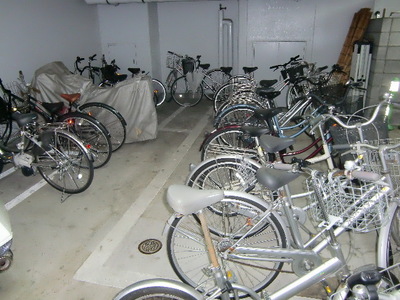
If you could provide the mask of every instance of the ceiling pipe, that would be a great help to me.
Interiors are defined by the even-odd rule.
[[[115,5],[131,3],[138,3],[165,2],[185,2],[204,1],[220,1],[218,0],[86,0],[84,1],[88,4],[98,4]]]

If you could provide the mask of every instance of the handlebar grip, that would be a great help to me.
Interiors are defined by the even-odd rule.
[[[273,65],[275,66],[271,66],[270,69],[275,69],[275,70],[279,68],[279,65]]]
[[[79,62],[83,61],[85,59],[83,58],[82,58],[78,56],[77,56],[76,60]]]
[[[393,106],[398,107],[400,108],[400,102],[396,102],[392,100],[391,99],[391,104],[393,104]]]
[[[335,145],[332,145],[332,149],[335,150],[346,150],[351,149],[350,145],[348,144],[339,144]]]
[[[376,173],[364,171],[352,171],[351,174],[353,177],[358,179],[370,181],[377,181],[381,179],[381,175]]]
[[[94,60],[94,58],[98,55],[96,54],[93,55],[89,57],[90,60]]]
[[[291,164],[279,163],[274,163],[273,166],[274,169],[280,170],[284,170],[288,171],[292,170],[293,166]]]
[[[320,72],[321,72],[327,69],[328,68],[327,64],[326,66],[320,67],[317,69],[319,73]]]
[[[295,61],[299,59],[300,55],[296,55],[298,56],[292,57],[291,56],[290,61]]]

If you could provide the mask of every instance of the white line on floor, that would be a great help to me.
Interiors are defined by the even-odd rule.
[[[11,168],[5,171],[0,174],[0,179],[4,178],[9,175],[16,171],[16,168],[14,167]]]
[[[5,208],[8,210],[12,209],[14,207],[23,201],[27,198],[48,183],[43,179],[37,183],[29,188],[19,195],[10,201],[5,204]]]
[[[198,137],[201,134],[208,123],[209,114],[204,114],[191,133],[181,144],[164,166],[159,166],[163,171],[159,172],[131,206],[127,210],[118,222],[105,237],[75,274],[74,279],[103,285],[118,287],[118,274],[115,274],[115,270],[110,270],[110,268],[105,268],[105,264],[108,259],[130,231],[145,211],[148,206],[157,195]]]

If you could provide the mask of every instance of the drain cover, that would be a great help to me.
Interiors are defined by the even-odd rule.
[[[156,239],[147,239],[145,240],[139,244],[138,249],[141,253],[146,254],[153,254],[159,251],[162,247],[162,242]]]

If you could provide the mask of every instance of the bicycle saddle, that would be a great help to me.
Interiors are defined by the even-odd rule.
[[[29,113],[21,114],[16,112],[12,114],[12,118],[16,121],[19,127],[22,127],[37,120],[38,119],[38,115],[35,113]]]
[[[273,99],[280,95],[282,93],[279,91],[275,91],[275,90],[271,88],[267,88],[263,87],[261,88],[257,88],[256,93],[262,97],[272,100]]]
[[[210,66],[210,64],[201,64],[199,65],[202,69],[207,70]]]
[[[60,94],[61,97],[67,101],[72,104],[73,103],[79,100],[81,96],[81,94],[79,93],[75,93],[71,94]]]
[[[64,106],[64,103],[62,102],[53,103],[43,102],[42,104],[45,109],[49,111],[52,115],[56,113],[61,110]]]
[[[173,210],[178,213],[185,215],[195,213],[204,208],[222,200],[224,198],[224,194],[222,190],[203,190],[195,189],[191,187],[184,185],[170,185],[167,191],[167,201]]]
[[[267,109],[262,108],[256,109],[254,112],[254,117],[261,120],[269,120],[273,117],[284,111],[286,109],[283,107],[279,107],[277,108],[265,108]]]
[[[260,144],[263,149],[267,152],[270,153],[274,153],[285,149],[291,146],[295,143],[295,139],[291,138],[282,138],[270,135],[265,134],[260,137]]]
[[[140,74],[139,73],[141,69],[139,68],[128,68],[128,71],[132,73],[134,75]]]
[[[277,170],[272,168],[265,167],[261,167],[261,168],[257,170],[256,175],[258,181],[264,186],[271,190],[276,190],[281,187],[291,182],[301,175],[300,173],[295,173],[281,170]]]
[[[276,79],[272,79],[274,80],[261,80],[259,83],[261,87],[265,87],[266,88],[270,87],[279,81]]]
[[[252,137],[259,137],[270,132],[269,128],[263,128],[251,126],[245,125],[241,127],[241,129],[244,133],[249,135]]]
[[[259,68],[257,67],[243,67],[243,70],[245,74],[248,74],[253,72],[257,70]]]
[[[231,72],[233,68],[231,67],[223,67],[219,68],[222,69],[220,70],[226,74],[230,74],[230,72]]]

